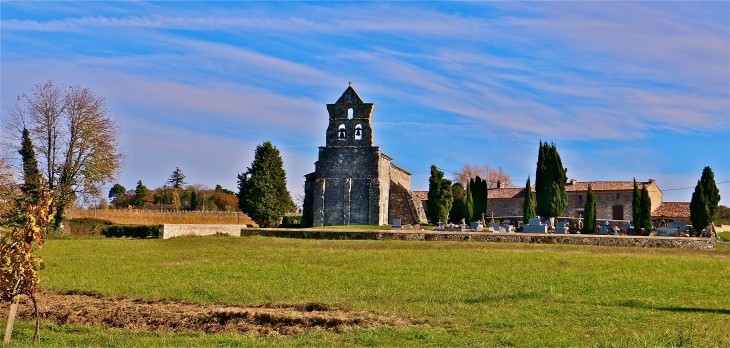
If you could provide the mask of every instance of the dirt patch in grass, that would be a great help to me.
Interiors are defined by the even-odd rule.
[[[40,318],[59,324],[83,324],[103,327],[154,330],[169,332],[192,331],[202,331],[208,333],[235,332],[253,335],[291,335],[311,331],[324,330],[341,332],[357,328],[370,328],[382,326],[405,326],[418,324],[411,319],[397,316],[387,316],[368,311],[355,311],[317,303],[298,305],[275,303],[253,306],[207,305],[185,302],[105,297],[78,293],[67,293],[63,294],[46,291],[41,291],[38,295]],[[18,307],[18,317],[27,320],[34,320],[32,304],[27,300]],[[0,313],[7,313],[10,303],[0,303]]]

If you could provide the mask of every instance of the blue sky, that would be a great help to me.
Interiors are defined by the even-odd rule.
[[[45,81],[89,87],[105,97],[122,130],[121,144],[128,157],[119,182],[131,189],[139,179],[152,188],[162,186],[176,166],[182,168],[189,182],[235,189],[237,175],[251,163],[255,146],[270,139],[283,153],[290,191],[300,192],[304,174],[313,171],[319,147],[324,145],[327,122],[326,103],[334,103],[350,82],[365,101],[377,104],[373,115],[375,142],[400,165],[413,173],[412,189],[426,190],[429,164],[456,171],[466,162],[502,167],[519,187],[534,172],[539,140],[556,142],[569,177],[583,181],[657,180],[666,201],[690,201],[692,189],[672,190],[694,186],[705,166],[712,166],[717,182],[730,181],[730,2],[160,2],[1,2],[0,73],[2,112],[20,94]],[[719,184],[723,204],[730,205],[730,183]]]

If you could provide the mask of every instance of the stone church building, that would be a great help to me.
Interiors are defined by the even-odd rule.
[[[334,104],[327,104],[329,123],[326,133],[326,145],[319,148],[318,160],[315,164],[315,172],[305,175],[305,193],[302,222],[302,227],[358,224],[383,225],[392,223],[394,219],[401,219],[403,224],[426,223],[426,217],[419,198],[410,190],[410,179],[411,173],[391,162],[392,158],[381,151],[380,147],[374,145],[371,119],[374,108],[374,103],[365,103],[350,85]]]

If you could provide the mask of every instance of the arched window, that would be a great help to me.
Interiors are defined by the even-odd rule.
[[[357,124],[355,127],[355,140],[361,140],[362,138],[362,128],[361,124]]]
[[[353,112],[354,112],[352,108],[348,108],[348,119],[352,119],[353,117]]]
[[[344,123],[343,125],[342,123],[338,128],[338,139],[342,139],[344,140],[346,136],[345,127]]]

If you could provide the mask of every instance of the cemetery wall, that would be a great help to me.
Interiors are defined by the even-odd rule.
[[[661,237],[585,235],[563,235],[545,234],[474,232],[450,232],[412,231],[399,231],[391,230],[371,231],[367,230],[339,231],[308,229],[267,229],[249,228],[241,231],[242,236],[259,235],[273,237],[349,240],[356,240],[360,239],[377,240],[389,239],[396,240],[483,242],[528,243],[539,244],[566,244],[604,246],[657,248],[682,248],[706,250],[711,250],[715,248],[714,242],[709,238],[687,238]]]
[[[232,236],[240,236],[242,229],[246,229],[247,225],[213,225],[191,224],[162,224],[159,229],[159,239],[166,239],[176,237],[193,235],[196,236],[203,236],[214,235],[218,233],[226,234]]]
[[[522,216],[523,212],[524,198],[500,198],[496,199],[487,199],[487,212],[489,217],[492,212],[495,217],[514,216]]]

